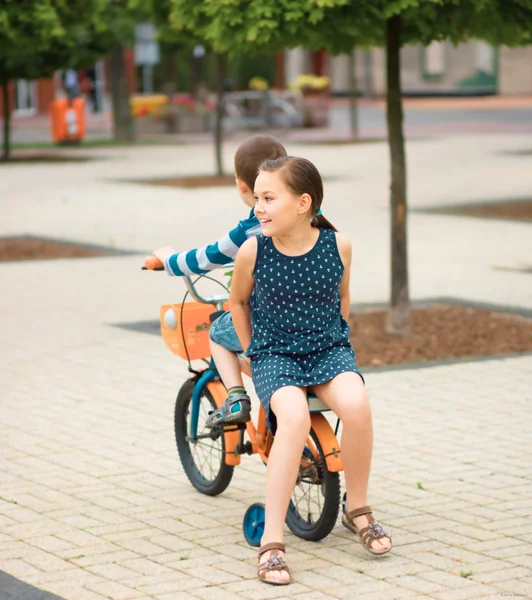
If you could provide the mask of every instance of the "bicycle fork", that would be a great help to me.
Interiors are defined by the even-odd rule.
[[[343,470],[343,462],[341,456],[340,445],[333,429],[322,413],[314,411],[311,415],[311,426],[315,433],[318,439],[324,454],[328,470],[331,472],[338,472]],[[315,457],[317,453],[315,448],[310,448]],[[311,442],[309,437],[309,443]]]
[[[196,440],[198,437],[198,427],[201,393],[206,386],[219,409],[227,398],[227,393],[225,388],[221,382],[215,379],[219,377],[216,369],[210,368],[204,371],[199,377],[194,386],[191,403],[191,417],[189,435],[190,440]],[[240,437],[239,432],[236,428],[234,431],[224,431],[225,451],[225,464],[232,466],[239,465],[241,461],[240,456],[236,451],[238,447]]]

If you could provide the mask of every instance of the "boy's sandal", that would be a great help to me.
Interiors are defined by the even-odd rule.
[[[258,566],[258,576],[260,580],[268,584],[275,585],[288,585],[291,581],[291,576],[289,568],[285,561],[283,556],[280,555],[278,551],[285,552],[285,545],[281,543],[274,542],[266,544],[259,549],[258,556],[259,565]],[[267,574],[274,571],[283,571],[287,572],[289,577],[287,581],[276,581],[267,578]],[[271,550],[270,556],[264,563],[260,563],[260,559],[263,554]]]
[[[239,394],[231,396],[231,400],[226,400],[220,408],[210,412],[205,424],[206,428],[212,428],[217,425],[228,424],[245,423],[251,420],[251,402],[248,394]]]
[[[392,539],[391,534],[386,531],[382,524],[376,521],[372,515],[372,510],[370,506],[364,506],[348,513],[344,512],[342,519],[342,524],[348,529],[355,533],[358,540],[367,551],[375,555],[383,555],[390,551],[392,547]],[[376,550],[372,547],[372,543],[383,538],[388,538],[390,542],[389,548],[382,550]],[[368,515],[368,525],[360,530],[354,523],[354,519],[364,515]]]

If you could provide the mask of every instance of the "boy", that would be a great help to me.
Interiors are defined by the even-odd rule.
[[[238,225],[214,244],[180,253],[175,253],[171,248],[167,247],[154,251],[154,255],[162,261],[168,274],[176,276],[199,274],[218,268],[234,260],[239,249],[248,238],[260,235],[262,231],[259,221],[254,215],[254,186],[260,165],[267,160],[278,158],[287,155],[285,148],[277,139],[269,135],[255,135],[241,144],[235,155],[235,166],[236,184],[239,194],[246,205],[252,209],[247,219],[239,221]],[[251,403],[244,386],[237,355],[243,351],[235,331],[230,312],[226,312],[212,323],[210,334],[211,353],[228,393],[228,398],[221,407],[211,413],[206,423],[209,428],[227,423],[244,423],[250,420]]]

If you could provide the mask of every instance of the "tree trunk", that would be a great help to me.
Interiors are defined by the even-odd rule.
[[[373,74],[372,57],[371,50],[365,50],[364,53],[364,96],[367,98],[373,98],[374,94],[373,85]]]
[[[224,172],[223,166],[222,149],[224,102],[224,86],[227,62],[226,56],[222,55],[216,55],[216,78],[217,90],[216,113],[216,117],[214,134],[215,140],[215,147],[217,174],[219,176],[223,176]]]
[[[351,135],[353,139],[357,139],[359,136],[358,125],[357,102],[357,97],[356,74],[355,70],[356,68],[355,51],[353,50],[348,54],[349,84],[349,107],[350,115]]]
[[[114,140],[122,142],[130,142],[135,140],[135,133],[133,120],[130,107],[129,96],[129,88],[127,79],[122,47],[117,47],[109,56],[109,70],[112,101],[114,132]]]
[[[11,146],[10,135],[11,115],[11,111],[9,93],[9,80],[3,79],[0,83],[2,86],[3,114],[3,148],[2,161],[9,161]]]
[[[164,77],[163,89],[164,93],[169,96],[173,95],[176,89],[177,79],[177,44],[169,44],[167,47],[166,52],[163,58],[163,79]]]
[[[388,319],[388,332],[407,336],[410,326],[410,307],[408,277],[407,248],[406,170],[403,128],[403,116],[400,74],[401,17],[394,16],[387,20],[386,27],[387,87],[387,120],[391,167],[390,208],[391,216],[391,297]]]

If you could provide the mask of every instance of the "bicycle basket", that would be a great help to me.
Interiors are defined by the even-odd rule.
[[[175,354],[185,360],[192,360],[210,357],[209,332],[211,324],[209,317],[216,310],[213,306],[197,302],[186,302],[181,304],[170,304],[161,306],[160,311],[161,332],[166,346]],[[228,303],[223,307],[228,310]]]

